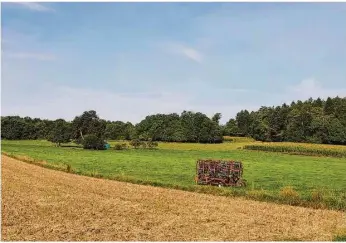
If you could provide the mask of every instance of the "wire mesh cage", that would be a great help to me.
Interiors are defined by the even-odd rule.
[[[215,160],[209,159],[204,160],[198,160],[196,164],[196,170],[197,174],[195,179],[197,184],[203,185],[226,186],[245,186],[245,181],[242,177],[243,171],[243,167],[242,162],[237,161]]]

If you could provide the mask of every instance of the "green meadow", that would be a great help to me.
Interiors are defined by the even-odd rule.
[[[255,151],[240,149],[246,142],[234,142],[219,144],[160,143],[157,149],[136,149],[116,150],[112,149],[101,151],[84,150],[72,144],[61,147],[56,147],[47,141],[37,140],[9,141],[3,140],[1,150],[12,157],[25,156],[38,161],[46,161],[49,165],[64,166],[69,165],[74,173],[145,184],[225,195],[237,195],[262,200],[268,200],[304,206],[325,207],[337,209],[346,209],[346,158],[319,157],[284,154],[271,152]],[[243,177],[247,182],[247,188],[223,188],[200,186],[195,185],[194,178],[196,174],[196,161],[201,158],[228,159],[244,162],[244,173]],[[293,193],[287,192],[287,187],[292,187]],[[117,143],[112,140],[111,145]]]

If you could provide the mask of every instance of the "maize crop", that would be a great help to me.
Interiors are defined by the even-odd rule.
[[[346,146],[338,145],[328,145],[318,144],[296,143],[283,142],[281,143],[272,143],[250,144],[243,147],[244,149],[253,150],[273,152],[277,152],[294,154],[305,155],[319,156],[342,157],[346,157]]]

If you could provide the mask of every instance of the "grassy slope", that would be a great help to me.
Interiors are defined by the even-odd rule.
[[[263,189],[273,192],[277,192],[284,186],[291,185],[303,196],[307,196],[313,188],[323,188],[327,191],[333,191],[337,194],[345,193],[346,183],[346,159],[301,156],[255,151],[249,151],[236,149],[240,144],[201,145],[181,144],[161,144],[157,150],[136,150],[116,151],[112,150],[102,151],[87,151],[76,148],[57,148],[44,141],[2,141],[2,151],[18,155],[25,155],[38,160],[44,160],[50,163],[59,163],[64,162],[70,164],[74,170],[94,172],[107,176],[126,176],[141,180],[172,185],[190,186],[194,184],[195,166],[197,158],[216,158],[240,160],[244,163],[244,177],[248,182],[248,189]]]

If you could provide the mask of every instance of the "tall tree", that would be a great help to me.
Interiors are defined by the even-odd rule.
[[[78,116],[76,116],[72,122],[72,137],[77,143],[81,143],[84,138],[85,135],[90,134],[94,135],[98,137],[103,137],[106,127],[106,121],[99,118],[95,110],[91,110],[89,111],[84,111],[82,115]]]
[[[221,113],[215,113],[212,118],[212,121],[216,122],[219,126],[219,124],[220,120],[222,116]]]
[[[329,97],[328,97],[324,105],[324,115],[330,115],[334,113],[334,104],[333,100]]]
[[[239,129],[237,123],[235,119],[231,118],[226,124],[225,129],[225,135],[233,136],[237,136],[239,133]]]
[[[69,123],[62,119],[59,119],[54,122],[54,124],[53,128],[49,133],[48,138],[47,140],[56,144],[56,146],[60,147],[61,143],[66,143],[70,142],[71,136],[71,126]]]
[[[250,113],[246,110],[241,110],[241,111],[237,113],[236,117],[236,121],[238,126],[239,132],[244,136],[249,135],[250,131],[251,119]]]

